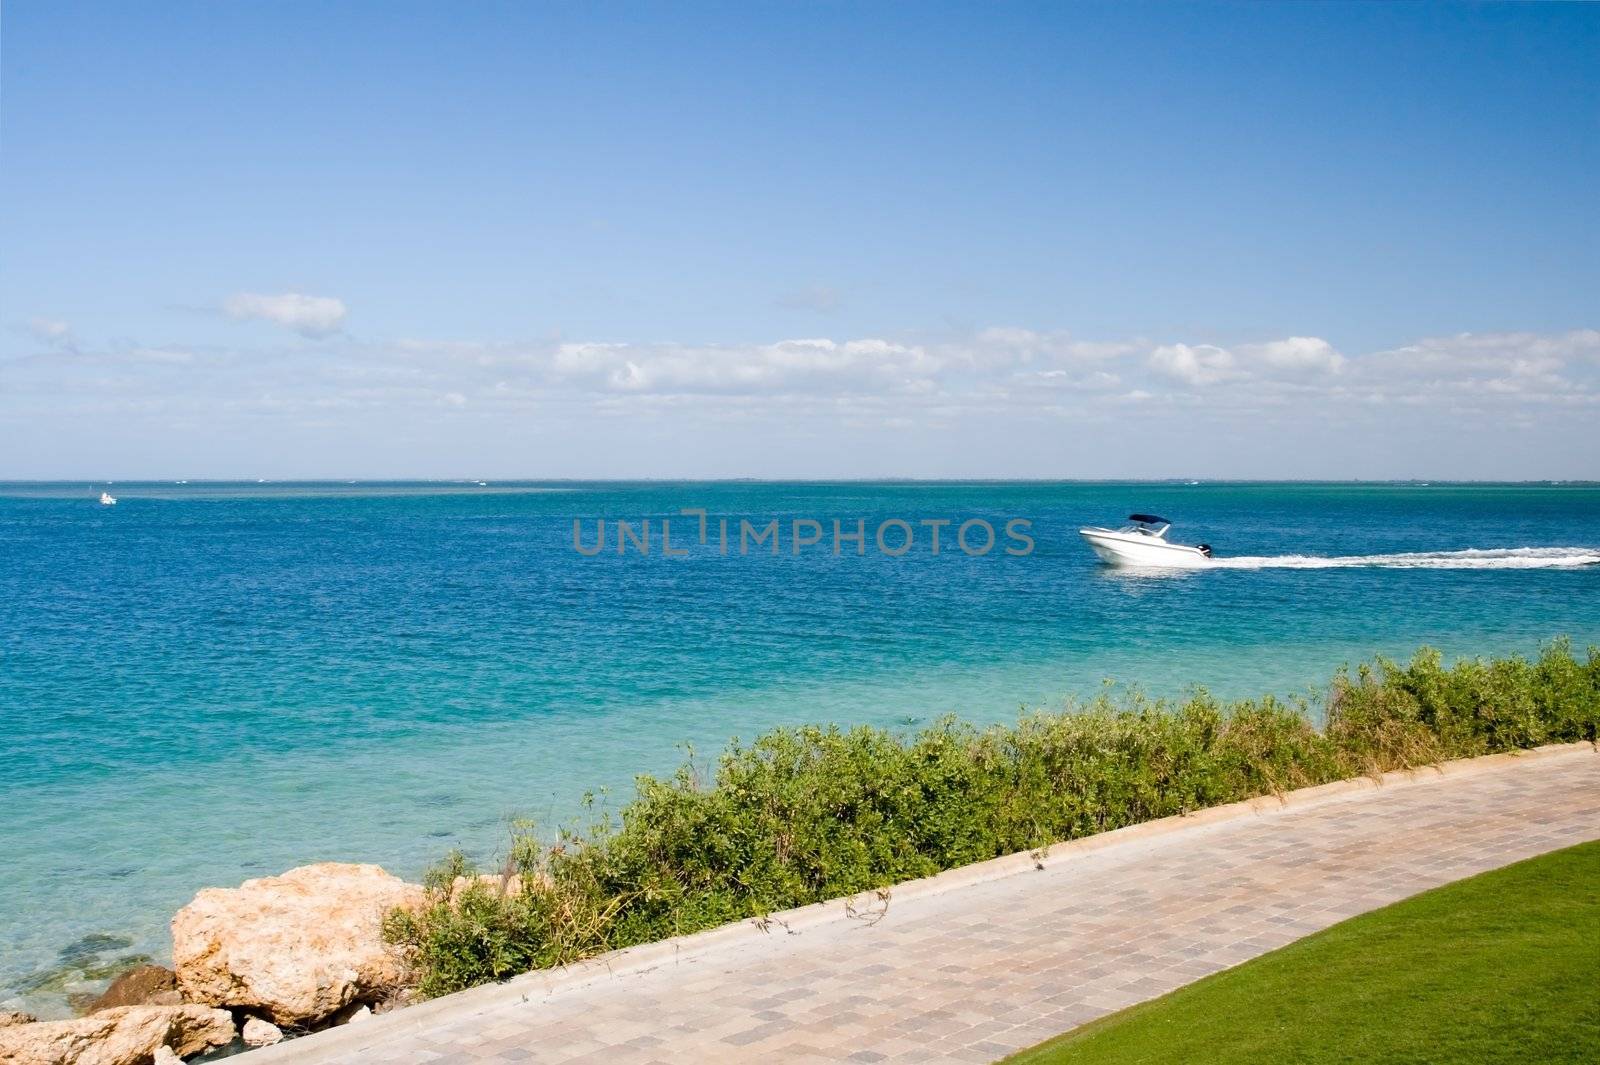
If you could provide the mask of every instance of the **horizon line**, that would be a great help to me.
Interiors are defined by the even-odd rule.
[[[794,477],[732,476],[546,477],[324,477],[82,477],[0,478],[0,485],[159,485],[169,487],[216,485],[435,485],[467,488],[533,484],[899,484],[1144,484],[1189,487],[1223,484],[1382,484],[1422,486],[1441,485],[1531,485],[1600,486],[1600,478],[1488,478],[1424,477],[1197,477],[1175,476],[1133,477],[1007,477],[916,476]]]

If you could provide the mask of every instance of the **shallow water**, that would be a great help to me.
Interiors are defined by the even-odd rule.
[[[114,485],[117,507],[97,506],[98,485],[0,485],[0,849],[0,1001],[71,954],[74,965],[167,951],[165,921],[195,890],[322,859],[375,861],[409,876],[453,846],[491,857],[513,815],[552,824],[575,817],[584,791],[604,787],[623,799],[634,772],[670,769],[691,743],[704,757],[732,737],[799,720],[909,726],[948,711],[988,721],[1094,689],[1108,676],[1172,695],[1197,682],[1229,695],[1309,692],[1341,662],[1433,644],[1450,654],[1530,651],[1557,633],[1600,644],[1600,487],[1593,486],[1046,484],[562,484]],[[1174,518],[1176,540],[1213,543],[1221,564],[1206,571],[1134,574],[1099,567],[1074,534],[1080,524],[1114,524],[1133,509]],[[572,518],[592,545],[596,518],[654,521],[653,554],[581,556],[572,547]],[[738,518],[783,521],[782,553],[737,553]],[[956,524],[983,517],[1000,532],[995,551],[971,558],[952,544]],[[659,519],[701,506],[712,514],[708,546],[695,544],[695,518],[674,518],[673,541],[688,557],[661,557]],[[877,550],[872,531],[890,517],[906,520],[919,539],[898,559]],[[832,519],[868,528],[864,555],[831,553]],[[789,521],[800,516],[823,522],[823,543],[790,554]],[[1031,520],[1032,554],[1004,555],[1008,518]],[[716,516],[732,516],[734,545],[727,557],[717,551]],[[952,518],[936,557],[920,520]],[[33,1006],[59,1010],[59,989],[24,996]]]

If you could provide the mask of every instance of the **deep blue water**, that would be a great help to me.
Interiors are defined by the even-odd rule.
[[[1340,663],[1432,643],[1451,655],[1531,650],[1557,634],[1600,644],[1600,566],[1572,564],[1600,556],[1600,488],[1586,486],[1047,484],[560,484],[544,485],[114,485],[118,506],[97,506],[98,485],[0,485],[0,852],[0,1002],[82,935],[110,933],[157,957],[166,952],[165,920],[196,890],[323,859],[375,861],[409,876],[454,845],[490,857],[513,815],[559,823],[593,787],[625,798],[633,773],[673,767],[688,743],[704,753],[783,721],[912,725],[948,711],[987,721],[1096,689],[1107,676],[1172,695],[1197,682],[1227,695],[1309,692]],[[1174,539],[1215,544],[1218,556],[1251,559],[1209,572],[1133,576],[1099,567],[1074,535],[1078,525],[1114,523],[1133,509],[1175,518]],[[592,545],[596,518],[653,519],[653,554],[581,556],[571,547],[574,516]],[[782,519],[782,554],[737,554],[737,518]],[[695,519],[674,518],[673,537],[689,557],[661,557],[658,521],[686,506],[712,512],[710,545],[695,546]],[[898,559],[877,552],[871,530],[889,517],[917,526],[919,543]],[[986,518],[1002,538],[990,554],[971,558],[952,544],[956,523]],[[868,522],[867,554],[831,554],[832,519]],[[1002,554],[1006,519],[1027,518],[1036,549],[1021,558]],[[821,520],[824,543],[790,554],[790,519]],[[716,551],[716,516],[734,517],[734,546],[726,558]],[[920,520],[952,518],[936,557]]]

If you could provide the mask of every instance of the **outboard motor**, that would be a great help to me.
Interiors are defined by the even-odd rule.
[[[1208,544],[1202,543],[1196,546],[1203,556],[1210,558],[1212,555],[1212,547]]]

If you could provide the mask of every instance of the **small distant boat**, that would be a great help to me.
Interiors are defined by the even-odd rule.
[[[1115,530],[1099,527],[1087,527],[1079,530],[1080,534],[1099,558],[1110,565],[1185,568],[1198,568],[1210,562],[1212,550],[1206,543],[1193,546],[1170,543],[1165,538],[1172,524],[1159,516],[1135,513],[1129,516],[1130,524]]]
[[[99,497],[99,503],[104,506],[110,506],[117,504],[117,498],[102,490]]]

